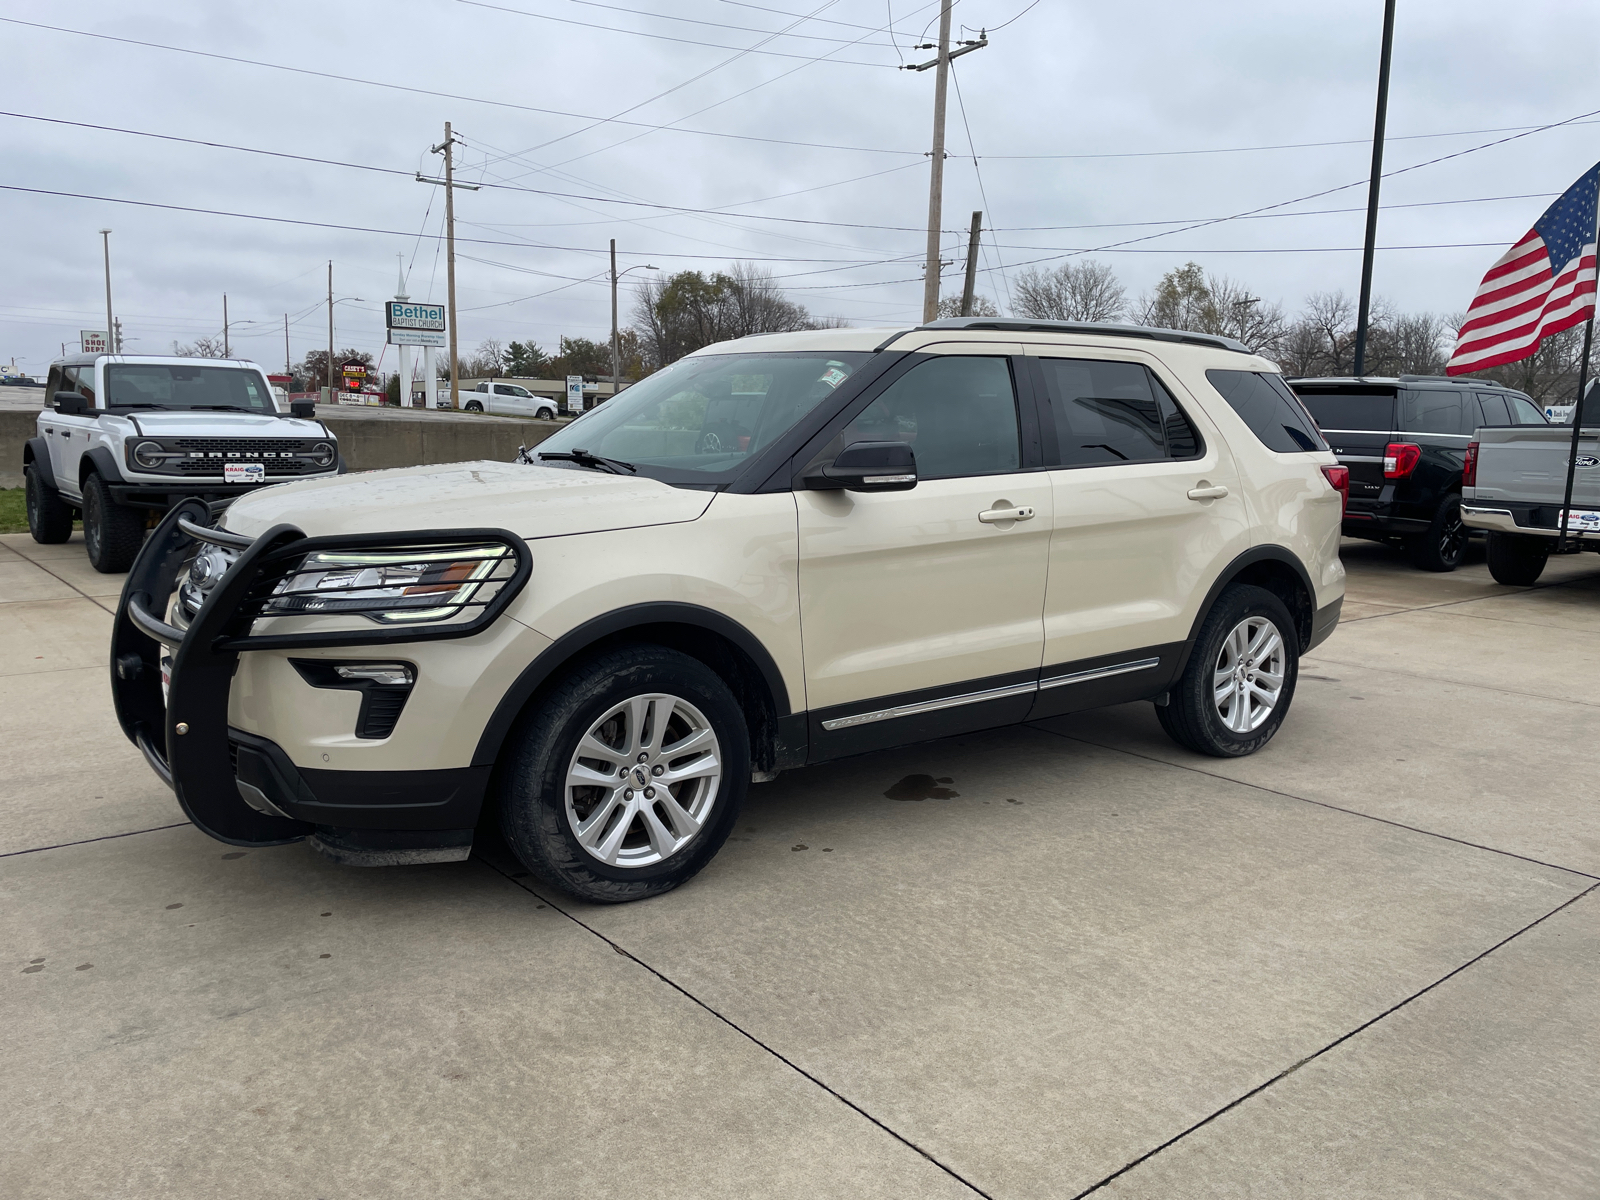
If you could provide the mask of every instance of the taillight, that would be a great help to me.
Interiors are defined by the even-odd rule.
[[[1341,515],[1348,509],[1349,489],[1349,471],[1347,467],[1340,465],[1338,466],[1322,466],[1321,470],[1329,483],[1341,496]]]
[[[1420,461],[1421,449],[1416,443],[1390,443],[1386,446],[1384,460],[1384,478],[1389,479],[1403,479],[1409,477]]]
[[[1476,440],[1468,443],[1464,462],[1462,483],[1464,487],[1475,487],[1479,452],[1479,444]]]

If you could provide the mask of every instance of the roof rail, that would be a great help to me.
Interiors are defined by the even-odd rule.
[[[1403,374],[1397,377],[1402,382],[1438,382],[1449,383],[1458,386],[1465,381],[1457,377],[1436,375]],[[1479,386],[1502,387],[1505,386],[1490,380],[1472,379],[1472,385]]]
[[[982,317],[959,317],[936,320],[918,326],[918,330],[985,330],[1003,332],[1069,333],[1149,339],[1210,347],[1245,353],[1255,352],[1240,341],[1221,336],[1125,324]]]

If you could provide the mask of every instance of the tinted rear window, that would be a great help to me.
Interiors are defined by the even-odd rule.
[[[1209,369],[1206,373],[1208,380],[1267,448],[1279,452],[1298,452],[1324,450],[1327,444],[1300,402],[1276,374],[1218,369]]]
[[[1454,389],[1408,389],[1404,394],[1402,431],[1415,433],[1456,434],[1470,433],[1476,426],[1477,412],[1470,419],[1465,417],[1462,392]]]
[[[1321,430],[1392,432],[1394,428],[1394,397],[1390,394],[1368,393],[1345,393],[1339,394],[1305,391],[1298,394]]]

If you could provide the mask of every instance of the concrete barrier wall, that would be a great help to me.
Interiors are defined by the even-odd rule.
[[[373,409],[354,414],[320,406],[318,414],[336,436],[350,471],[481,460],[512,461],[520,445],[534,446],[562,427],[558,423],[489,416]],[[0,488],[22,487],[23,444],[35,434],[36,411],[0,411]]]

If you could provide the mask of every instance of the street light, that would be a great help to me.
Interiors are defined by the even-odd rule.
[[[334,387],[334,370],[335,340],[334,309],[336,304],[349,301],[364,302],[362,297],[345,297],[334,299],[332,295],[332,264],[330,260],[329,267],[329,292],[328,311],[329,337],[326,376],[329,403],[336,402],[336,393]]]
[[[611,304],[612,326],[611,340],[612,374],[612,396],[616,396],[620,382],[620,347],[618,323],[618,283],[620,278],[633,270],[644,269],[653,271],[660,269],[650,264],[639,264],[626,269],[619,274],[616,265],[616,240],[610,239]]]

